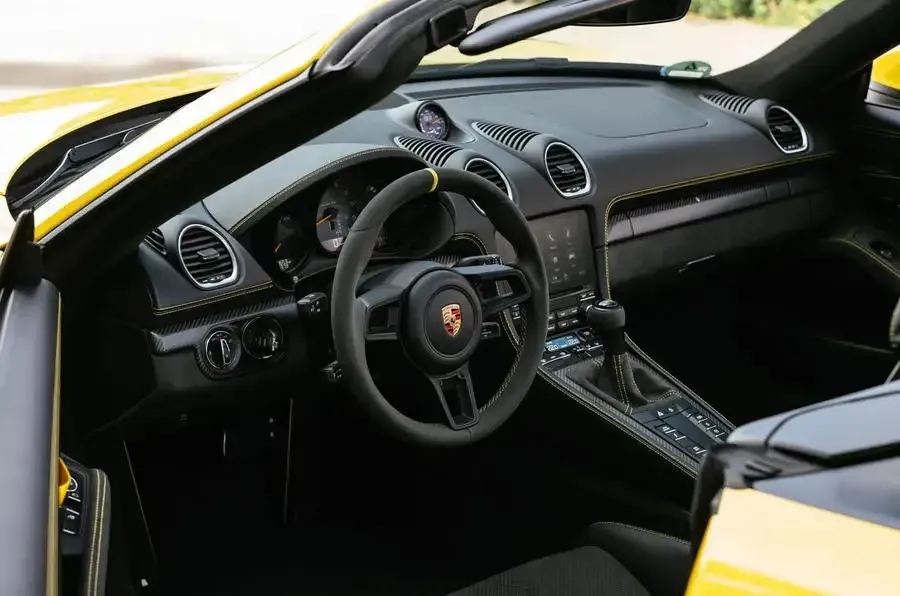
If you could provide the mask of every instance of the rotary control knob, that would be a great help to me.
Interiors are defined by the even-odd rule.
[[[204,362],[214,374],[226,374],[234,370],[239,363],[242,351],[241,344],[231,329],[223,328],[217,328],[208,333],[202,345],[202,357]]]
[[[244,327],[242,333],[242,342],[245,352],[253,358],[262,359],[268,359],[278,354],[282,351],[284,343],[284,335],[281,325],[275,318],[268,316],[260,316],[249,321]]]

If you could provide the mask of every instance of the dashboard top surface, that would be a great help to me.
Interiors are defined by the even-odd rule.
[[[787,155],[776,146],[770,133],[749,119],[700,98],[701,93],[712,91],[698,82],[572,77],[496,77],[408,83],[368,110],[212,194],[190,212],[246,246],[253,230],[286,202],[344,170],[373,161],[404,164],[402,169],[415,169],[433,163],[433,155],[419,150],[419,156],[400,146],[400,137],[421,141],[427,138],[417,127],[418,110],[426,103],[436,104],[446,120],[436,122],[453,150],[467,158],[480,157],[498,168],[521,212],[530,219],[574,208],[586,209],[590,216],[589,227],[596,244],[602,244],[608,225],[610,205],[625,198],[815,160],[832,152],[827,136],[811,122],[802,122],[808,142],[807,150]],[[558,142],[575,151],[586,170],[589,188],[566,198],[548,178],[547,145]],[[494,231],[490,223],[465,197],[449,196],[448,201],[453,233],[472,234],[493,243]],[[544,163],[529,148],[518,151],[488,137],[478,123],[511,127],[538,138]],[[190,297],[194,299],[241,290],[245,282],[239,280],[236,286]],[[247,283],[265,283],[259,271]],[[189,293],[179,292],[178,300],[185,301]],[[154,284],[164,281],[151,274]],[[170,220],[161,229],[173,228]]]
[[[830,151],[826,141],[808,123],[804,123],[813,141],[809,150],[798,156],[784,155],[763,131],[697,97],[703,87],[654,81],[566,78],[491,78],[474,80],[407,84],[381,103],[205,199],[206,208],[224,227],[229,228],[267,199],[268,180],[273,188],[304,177],[323,166],[372,149],[398,150],[394,140],[398,135],[419,136],[410,107],[426,100],[436,101],[446,112],[463,141],[455,143],[494,162],[510,180],[520,208],[528,218],[585,204],[603,210],[610,200],[623,194],[802,159]],[[592,192],[573,200],[560,197],[537,169],[510,151],[474,132],[472,123],[478,121],[494,122],[549,135],[568,144],[580,154],[594,177]],[[266,190],[250,197],[246,190]]]

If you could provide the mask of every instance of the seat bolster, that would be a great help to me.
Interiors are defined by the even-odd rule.
[[[692,566],[691,545],[685,540],[642,528],[614,522],[601,522],[590,525],[583,534],[581,544],[595,546],[607,552],[623,565],[648,591],[652,596],[682,596],[686,589]]]

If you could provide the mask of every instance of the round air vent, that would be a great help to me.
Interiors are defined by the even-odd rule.
[[[476,157],[471,159],[465,164],[464,169],[469,172],[482,177],[496,186],[508,196],[511,200],[513,199],[511,186],[508,179],[498,167],[491,162],[485,159]],[[470,200],[471,204],[481,215],[485,215],[483,209],[474,201]]]
[[[766,124],[770,137],[784,154],[793,154],[803,152],[808,148],[808,137],[804,128],[796,117],[789,111],[781,106],[773,105],[766,110]]]
[[[544,153],[544,162],[549,179],[555,188],[563,197],[571,198],[587,194],[591,189],[591,181],[586,164],[574,149],[565,143],[555,141],[548,144]]]
[[[228,243],[218,232],[207,226],[199,224],[191,224],[184,227],[179,235],[178,246],[178,255],[187,276],[197,287],[205,290],[218,288],[231,284],[236,280],[238,275],[236,259],[232,249]]]

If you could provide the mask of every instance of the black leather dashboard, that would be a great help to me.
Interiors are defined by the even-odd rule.
[[[156,242],[143,242],[137,256],[145,275],[151,304],[150,349],[159,356],[202,332],[188,328],[194,323],[207,329],[210,313],[249,308],[257,301],[262,309],[293,294],[272,272],[273,255],[262,253],[251,241],[255,228],[305,191],[341,172],[367,163],[400,164],[405,171],[427,166],[436,153],[412,153],[399,146],[398,137],[425,138],[416,128],[416,109],[425,102],[435,102],[447,115],[449,151],[485,159],[499,169],[518,207],[528,220],[572,209],[586,209],[596,260],[598,290],[608,295],[618,283],[644,281],[660,271],[810,227],[825,219],[832,208],[825,167],[834,150],[826,132],[814,122],[802,122],[805,149],[786,153],[776,145],[773,135],[755,122],[753,110],[743,112],[700,96],[715,91],[701,82],[553,77],[497,77],[409,83],[369,110],[227,186],[160,227]],[[549,178],[549,166],[540,168],[528,153],[514,150],[480,132],[477,122],[500,124],[541,139],[558,141],[576,152],[586,169],[588,189],[567,198]],[[239,273],[225,285],[205,289],[185,276],[185,264],[176,257],[181,235],[189,224],[200,224],[225,240],[233,251]],[[487,252],[498,252],[498,243],[489,221],[464,197],[445,197],[455,238],[474,238]]]

